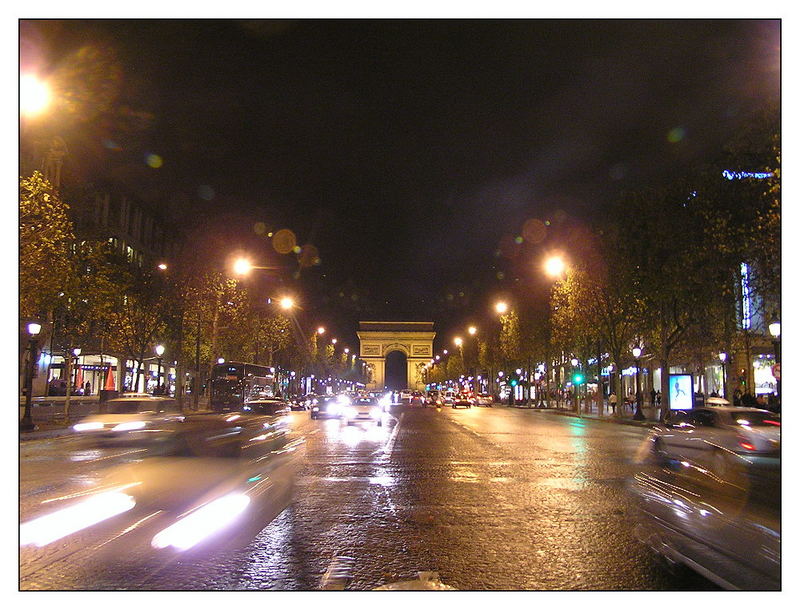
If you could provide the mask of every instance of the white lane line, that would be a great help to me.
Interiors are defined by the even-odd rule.
[[[387,442],[384,447],[383,452],[386,455],[391,455],[401,425],[405,412],[402,412],[397,422]]]
[[[320,589],[325,590],[344,590],[352,579],[355,562],[354,558],[342,555],[336,555],[323,576]]]

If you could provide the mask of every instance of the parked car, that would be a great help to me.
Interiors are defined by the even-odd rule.
[[[739,456],[751,463],[758,461],[777,461],[780,456],[780,438],[781,420],[779,415],[766,410],[721,405],[669,412],[665,423],[655,427],[651,439],[654,451],[663,456],[678,459],[686,459],[710,469],[723,478],[733,475],[735,468],[742,466]]]
[[[455,398],[452,403],[452,408],[457,408],[461,407],[470,408],[474,405],[474,399],[465,393],[459,393]]]
[[[384,410],[378,399],[370,397],[357,398],[348,405],[343,405],[341,409],[341,420],[344,425],[349,425],[355,422],[374,422],[379,426],[383,426]]]
[[[492,406],[494,402],[493,396],[488,393],[478,393],[475,398],[475,404],[478,406]]]

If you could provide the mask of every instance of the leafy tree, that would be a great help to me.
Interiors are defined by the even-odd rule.
[[[38,171],[28,178],[20,178],[19,189],[19,220],[20,224],[19,243],[19,313],[23,318],[34,317],[44,320],[48,317],[65,286],[70,270],[70,247],[74,239],[73,227],[68,215],[69,206],[62,200],[49,182]]]

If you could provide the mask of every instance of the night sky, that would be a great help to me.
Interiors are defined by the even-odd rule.
[[[72,119],[59,125],[72,145],[76,171],[84,179],[114,179],[145,196],[168,202],[173,215],[206,254],[218,259],[237,248],[286,267],[281,288],[271,279],[256,280],[267,295],[291,288],[302,298],[308,325],[321,321],[352,341],[357,319],[433,320],[441,334],[460,327],[518,281],[537,291],[535,260],[573,228],[590,225],[618,192],[651,184],[715,155],[731,132],[780,91],[780,21],[411,20],[407,21],[23,21],[20,28],[22,65],[60,76],[65,90],[83,82],[74,99]],[[291,228],[300,243],[318,248],[321,264],[299,269],[295,256],[277,254],[263,232]],[[529,230],[521,245],[513,242],[530,218],[548,222],[544,236]],[[147,166],[148,154],[162,159],[160,167]]]

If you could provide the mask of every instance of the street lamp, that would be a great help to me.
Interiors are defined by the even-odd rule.
[[[504,314],[508,311],[508,306],[506,302],[501,301],[496,303],[495,308],[496,312],[500,314]]]
[[[225,363],[225,359],[221,357],[217,360],[218,365],[219,364],[223,364]]]
[[[641,398],[640,375],[640,363],[639,359],[642,352],[641,348],[637,346],[631,350],[635,360],[636,372],[636,411],[633,417],[634,420],[644,420],[645,418],[641,410]]]
[[[723,398],[727,398],[727,393],[726,374],[725,365],[727,358],[727,353],[723,351],[718,353],[718,357],[721,363],[723,382],[722,386],[722,390]]]
[[[462,347],[463,343],[463,339],[460,337],[455,337],[454,340],[454,344],[459,347]]]
[[[331,341],[331,342],[334,346],[336,344],[338,340],[336,338],[332,338]]]
[[[162,270],[163,271],[167,269],[168,268],[166,263],[161,263],[157,265],[158,269]]]
[[[290,297],[287,296],[280,299],[280,305],[282,309],[287,310],[291,309],[294,305],[294,300]]]
[[[325,328],[321,326],[319,328],[318,326],[317,332],[319,335],[323,335],[325,332]]]
[[[155,352],[157,356],[157,369],[158,381],[156,391],[158,395],[163,395],[162,382],[162,357],[164,353],[165,349],[163,345],[157,345],[155,348]]]
[[[773,317],[773,321],[769,325],[769,331],[773,339],[773,344],[775,351],[776,372],[777,372],[776,378],[777,386],[777,400],[779,405],[782,398],[781,390],[780,367],[780,333],[781,335],[780,321]]]
[[[26,366],[25,385],[26,394],[24,414],[20,422],[20,431],[25,432],[33,431],[35,427],[32,420],[31,410],[32,398],[32,388],[34,368],[34,364],[37,352],[37,337],[41,330],[41,324],[32,322],[27,325],[27,330],[30,337],[29,342],[29,359]]]
[[[559,256],[552,256],[545,260],[544,268],[547,275],[554,278],[560,277],[563,273],[566,267],[564,260]]]
[[[470,326],[468,329],[468,333],[473,336],[477,333],[477,328],[474,326]]]
[[[31,74],[20,77],[20,110],[22,114],[29,116],[33,116],[42,112],[50,103],[52,96],[49,86],[37,77]]]
[[[253,267],[251,262],[249,260],[242,258],[238,258],[234,263],[233,268],[234,272],[238,275],[246,275],[250,272]]]

